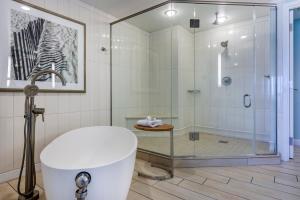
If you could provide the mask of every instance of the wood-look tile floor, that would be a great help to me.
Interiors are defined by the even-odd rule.
[[[128,197],[128,200],[214,200],[300,200],[300,148],[295,148],[295,159],[288,162],[284,162],[280,165],[249,166],[245,167],[217,167],[195,168],[185,168],[175,169],[175,178],[165,181],[156,181],[138,177],[135,171]],[[16,200],[18,196],[16,192],[16,179],[7,183],[0,184],[0,200]],[[41,199],[45,199],[43,191],[43,186],[40,173],[38,173],[37,188],[41,193]],[[139,170],[148,164],[143,161],[137,159],[136,166],[136,170]],[[163,173],[159,169],[155,173]]]

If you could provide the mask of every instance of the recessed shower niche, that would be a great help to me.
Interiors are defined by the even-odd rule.
[[[112,92],[112,125],[125,127],[134,131],[138,137],[140,150],[146,151],[163,155],[170,155],[170,133],[158,132],[153,133],[140,131],[133,128],[136,121],[150,115],[163,120],[164,123],[170,123],[175,126],[173,143],[175,157],[214,158],[251,157],[261,155],[273,155],[277,154],[276,145],[276,7],[271,4],[204,3],[193,1],[186,3],[182,1],[171,1],[117,21],[111,24],[111,48]],[[190,139],[191,132],[199,134],[199,139],[195,140]]]

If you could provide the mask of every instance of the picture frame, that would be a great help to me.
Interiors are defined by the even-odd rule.
[[[6,0],[1,4],[0,13],[1,19],[0,24],[3,28],[0,32],[0,92],[14,92],[23,91],[23,88],[30,83],[30,79],[38,72],[45,69],[51,69],[61,74],[66,80],[66,86],[63,86],[58,78],[53,75],[49,74],[41,76],[36,82],[41,92],[64,93],[86,93],[86,24],[76,20],[54,12],[20,0]]]

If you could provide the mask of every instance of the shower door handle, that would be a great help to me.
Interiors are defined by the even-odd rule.
[[[251,96],[249,94],[245,94],[244,97],[243,101],[245,109],[246,108],[250,108],[251,106]],[[247,102],[247,99],[249,99],[249,103],[247,104],[246,100]]]

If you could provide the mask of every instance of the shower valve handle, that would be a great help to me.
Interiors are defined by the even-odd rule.
[[[37,116],[41,114],[42,116],[42,120],[44,123],[44,117],[45,109],[43,108],[37,108],[35,107],[32,112]]]

